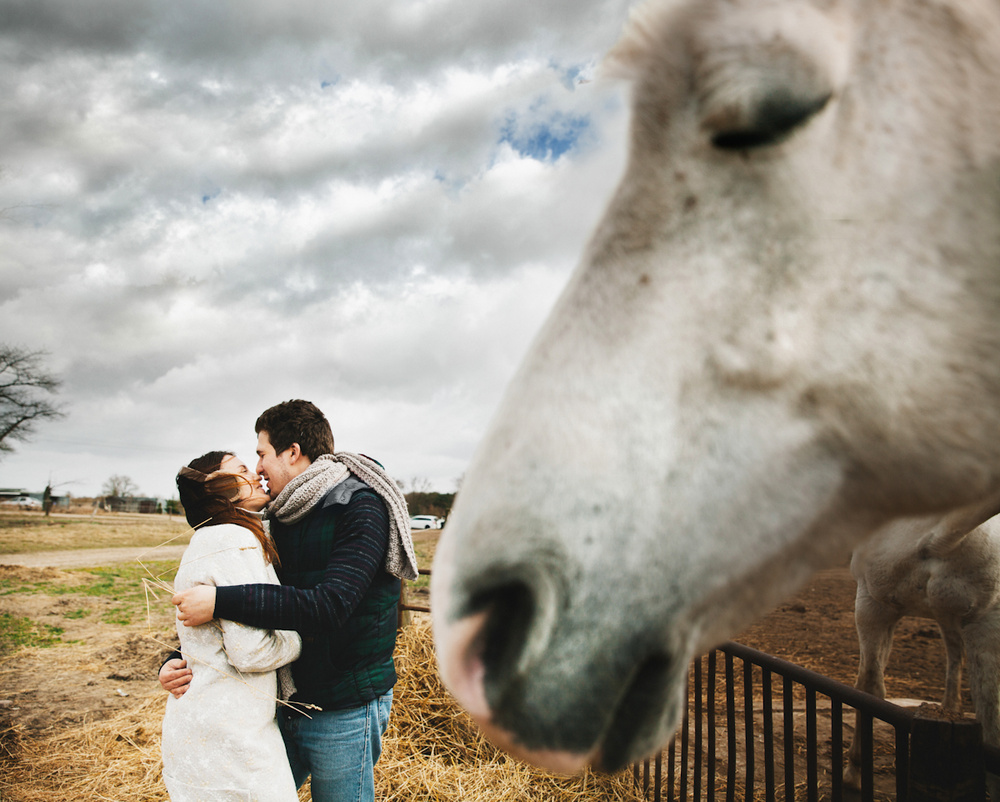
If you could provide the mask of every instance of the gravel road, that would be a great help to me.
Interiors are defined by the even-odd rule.
[[[17,554],[0,554],[0,564],[34,567],[78,568],[102,566],[137,560],[144,562],[160,560],[180,560],[186,545],[169,545],[146,548],[133,547],[51,551]]]

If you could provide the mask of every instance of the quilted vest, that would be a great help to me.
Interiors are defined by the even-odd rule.
[[[320,706],[325,710],[342,709],[360,706],[386,693],[395,684],[396,676],[393,659],[397,628],[397,609],[400,593],[400,580],[386,572],[381,566],[360,602],[343,626],[323,633],[302,633],[302,655],[291,665],[297,690],[292,699]],[[388,533],[388,515],[383,501],[370,488],[356,491],[347,504],[332,503],[327,499],[301,521],[290,525],[272,522],[272,534],[281,557],[278,575],[283,584],[305,589],[313,588],[322,581],[329,554],[343,533],[338,524],[351,503],[365,497],[377,499],[382,519],[372,517],[371,524],[383,527]]]

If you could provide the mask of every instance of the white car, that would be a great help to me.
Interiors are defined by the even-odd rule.
[[[411,529],[417,530],[436,529],[442,528],[444,520],[436,516],[426,515],[415,515],[410,518]]]
[[[36,499],[28,497],[18,497],[20,498],[6,500],[2,502],[3,506],[13,507],[17,507],[21,509],[41,509],[43,505],[41,502]]]

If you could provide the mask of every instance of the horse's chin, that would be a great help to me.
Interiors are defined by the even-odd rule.
[[[610,773],[617,772],[657,751],[655,746],[631,739],[632,719],[632,710],[622,710],[611,724],[602,741],[586,751],[574,751],[526,747],[517,734],[497,724],[492,712],[488,710],[472,716],[481,731],[494,745],[518,759],[551,772],[568,775],[580,774],[589,766]],[[643,714],[657,719],[660,711],[646,709]],[[470,700],[470,706],[477,706],[477,700]]]
[[[515,758],[551,772],[568,775],[580,774],[589,764],[601,764],[600,753],[596,750],[588,754],[583,754],[564,751],[526,748],[520,743],[515,735],[500,727],[494,726],[490,719],[476,719],[476,723],[487,738],[495,745]]]

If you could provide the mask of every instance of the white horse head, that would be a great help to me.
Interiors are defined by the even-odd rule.
[[[1000,16],[996,0],[654,0],[640,9],[610,61],[635,84],[629,162],[621,184],[569,285],[514,381],[465,481],[436,557],[432,590],[438,652],[445,682],[498,742],[538,763],[569,770],[593,760],[612,769],[649,754],[667,741],[681,718],[686,670],[692,657],[735,633],[881,526],[898,517],[962,512],[972,527],[997,511],[1000,477]]]

